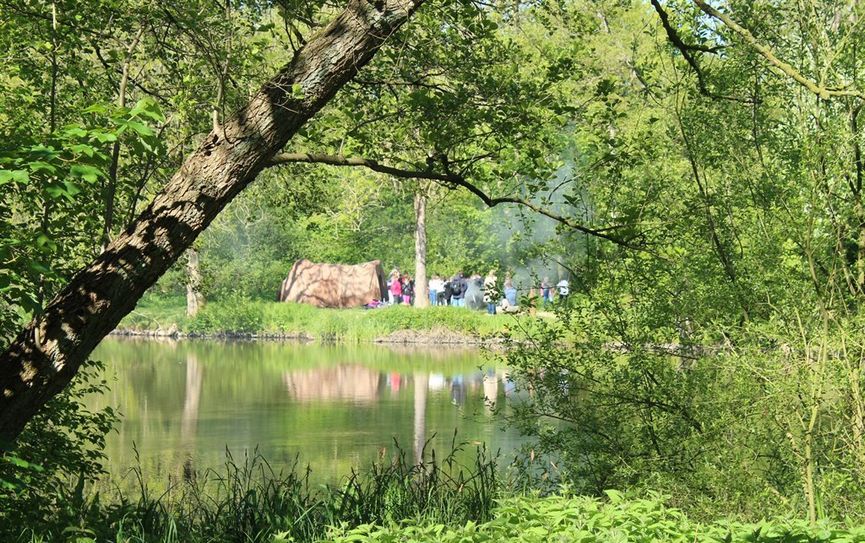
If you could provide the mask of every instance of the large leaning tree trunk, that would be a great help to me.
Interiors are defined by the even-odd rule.
[[[346,9],[316,35],[222,127],[216,126],[196,152],[189,157],[164,188],[129,228],[114,240],[90,265],[76,273],[68,284],[16,338],[0,358],[0,447],[8,448],[37,410],[67,385],[98,343],[132,310],[143,293],[175,262],[232,198],[256,177],[276,152],[366,64],[384,42],[424,0],[349,0]]]

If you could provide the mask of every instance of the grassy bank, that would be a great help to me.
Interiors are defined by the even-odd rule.
[[[319,340],[364,342],[384,338],[407,331],[430,335],[440,342],[460,343],[475,338],[485,338],[504,333],[509,333],[529,324],[528,318],[511,315],[488,315],[484,312],[452,307],[435,307],[420,309],[404,306],[388,307],[374,310],[354,309],[325,309],[299,304],[242,300],[209,302],[196,317],[191,319],[185,316],[185,300],[178,298],[144,297],[134,311],[122,321],[119,329],[130,331],[176,330],[181,333],[207,335],[234,334],[252,334],[282,336],[305,336]]]

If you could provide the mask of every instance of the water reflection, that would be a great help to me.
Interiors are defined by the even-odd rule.
[[[203,369],[199,363],[195,353],[189,352],[186,356],[186,368],[185,395],[180,428],[181,442],[180,449],[184,456],[183,469],[183,477],[188,480],[194,477],[195,471],[193,456],[195,443],[195,434],[198,421],[198,414],[203,378]]]
[[[414,373],[414,437],[413,442],[414,458],[416,463],[421,463],[424,459],[424,447],[426,439],[426,408],[429,377],[429,373]]]
[[[371,403],[376,401],[380,395],[383,383],[380,373],[360,365],[342,364],[336,367],[330,367],[293,371],[286,371],[283,375],[283,379],[290,394],[299,401],[347,401],[355,403]]]
[[[350,468],[371,462],[379,452],[394,453],[394,440],[411,451],[416,461],[422,459],[425,443],[441,452],[448,451],[455,427],[461,439],[506,452],[518,446],[516,435],[502,430],[493,414],[513,388],[503,368],[490,367],[478,352],[469,350],[429,351],[385,348],[380,346],[333,346],[268,343],[236,343],[196,342],[162,343],[113,339],[105,340],[96,353],[116,380],[110,395],[90,399],[91,407],[118,406],[125,417],[116,434],[110,435],[107,450],[110,459],[109,472],[120,473],[135,464],[131,446],[134,441],[148,473],[194,476],[196,471],[221,465],[226,446],[237,456],[258,449],[277,469],[291,463],[298,452],[317,480],[330,480],[346,474]]]

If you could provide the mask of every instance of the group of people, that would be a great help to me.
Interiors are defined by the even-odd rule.
[[[468,304],[473,308],[481,308],[484,303],[489,314],[496,314],[498,306],[507,311],[518,306],[517,291],[509,274],[505,277],[504,282],[500,285],[494,269],[482,278],[478,273],[465,278],[462,272],[458,272],[448,279],[435,274],[429,279],[428,288],[430,305],[464,307]],[[389,305],[413,305],[415,296],[415,281],[409,274],[401,273],[397,269],[393,269],[387,279],[388,299]],[[544,277],[537,289],[541,296],[544,307],[552,303],[554,294],[561,300],[569,295],[569,282],[564,278],[553,287],[548,277]],[[537,288],[531,288],[530,297],[534,297]]]
[[[387,281],[388,297],[388,301],[390,305],[397,305],[401,304],[408,305],[413,305],[414,301],[415,287],[414,279],[408,274],[401,274],[397,269],[393,269],[390,274]]]

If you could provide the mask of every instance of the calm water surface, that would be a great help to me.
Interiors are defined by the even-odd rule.
[[[110,435],[107,443],[108,471],[119,477],[136,464],[133,443],[149,478],[180,473],[184,465],[199,470],[223,465],[227,447],[236,459],[257,449],[276,469],[292,464],[299,453],[302,465],[309,464],[315,480],[331,481],[347,474],[352,467],[365,465],[381,454],[395,453],[394,438],[407,453],[417,456],[428,438],[439,454],[448,451],[456,428],[459,440],[508,453],[519,445],[519,437],[512,431],[505,431],[491,413],[489,402],[505,405],[512,390],[503,370],[476,350],[436,350],[370,345],[352,346],[264,342],[162,341],[107,338],[96,351],[93,358],[104,361],[112,392],[90,400],[90,407],[115,406],[124,414],[117,432]]]

